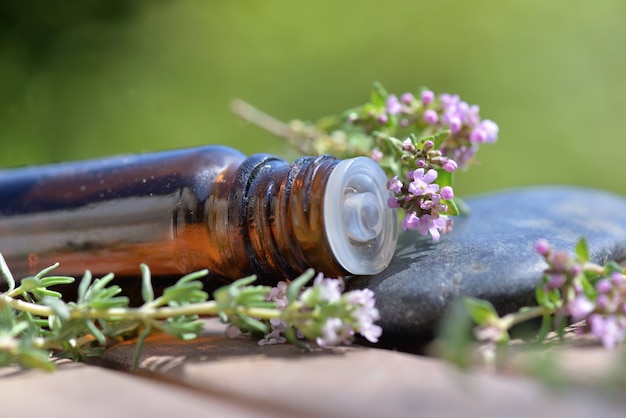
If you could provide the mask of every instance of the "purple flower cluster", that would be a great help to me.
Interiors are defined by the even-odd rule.
[[[272,332],[265,335],[262,339],[258,341],[258,345],[264,346],[262,345],[282,344],[288,342],[284,334],[284,333],[287,328],[285,321],[279,318],[273,318],[268,321]],[[270,301],[275,303],[277,309],[282,310],[288,305],[287,292],[288,284],[283,281],[279,281],[276,286],[271,289],[269,293],[265,298],[266,301]]]
[[[564,251],[553,251],[546,240],[542,239],[535,244],[535,251],[544,257],[549,267],[544,272],[544,281],[543,286],[545,291],[550,291],[559,289],[574,282],[579,275],[583,272],[583,265]]]
[[[343,309],[327,309],[334,312],[326,319],[315,342],[321,347],[327,347],[350,343],[356,331],[371,342],[377,342],[383,330],[378,326],[374,322],[379,319],[379,312],[375,307],[374,293],[368,289],[351,291],[343,294],[344,285],[341,279],[324,278],[321,273],[315,278],[313,286],[304,291],[300,299],[307,306],[319,305],[324,306],[334,305]]]
[[[343,344],[349,344],[357,332],[371,342],[377,342],[382,332],[381,328],[374,323],[379,319],[379,313],[375,306],[374,293],[368,289],[351,291],[343,294],[344,286],[343,280],[326,278],[320,273],[315,279],[313,285],[303,291],[295,304],[290,305],[287,296],[288,286],[286,282],[279,282],[269,293],[266,297],[266,301],[274,302],[277,308],[286,314],[280,318],[274,318],[269,321],[271,332],[267,334],[257,344],[262,345],[280,344],[288,341],[284,334],[289,328],[294,327],[299,338],[314,338],[319,347],[328,347]]]
[[[566,253],[559,251],[553,251],[546,240],[541,240],[536,243],[535,251],[544,257],[549,266],[545,271],[544,282],[543,286],[545,291],[560,291],[563,302],[558,314],[570,316],[573,321],[587,320],[585,329],[589,332],[606,347],[611,348],[623,341],[626,335],[626,276],[619,271],[614,271],[605,277],[601,277],[593,286],[585,286],[586,273],[604,275],[604,270],[594,265],[583,264]]]
[[[404,93],[399,98],[394,94],[388,94],[384,108],[377,108],[367,107],[365,114],[352,113],[349,117],[350,123],[354,125],[362,125],[367,132],[378,131],[385,132],[391,135],[396,135],[398,129],[416,128],[422,132],[423,136],[428,136],[447,129],[451,133],[439,148],[443,155],[454,161],[462,168],[467,168],[480,144],[497,142],[499,130],[498,125],[490,119],[480,119],[479,106],[469,104],[456,95],[444,93],[438,96],[430,90],[423,90],[418,98],[410,93]],[[376,154],[379,160],[383,156]]]
[[[454,199],[453,189],[449,186],[441,187],[435,183],[439,173],[432,168],[427,171],[423,168],[419,168],[407,174],[408,183],[404,183],[395,176],[389,181],[389,189],[399,196],[389,198],[388,205],[393,208],[403,207],[407,213],[402,223],[403,230],[416,229],[422,236],[430,233],[434,241],[439,241],[441,233],[448,233],[452,227],[452,218],[446,215],[449,206],[441,201]]]
[[[414,229],[423,235],[431,235],[435,241],[439,240],[442,233],[449,233],[452,227],[451,216],[458,215],[458,208],[453,200],[452,177],[448,174],[468,167],[480,145],[497,141],[499,128],[497,124],[487,119],[481,119],[478,105],[470,105],[457,95],[445,94],[436,95],[432,90],[423,90],[417,95],[408,92],[401,95],[388,94],[378,84],[373,92],[371,102],[350,111],[347,118],[349,126],[363,129],[365,134],[375,137],[376,147],[370,148],[369,155],[383,167],[391,178],[387,187],[396,194],[388,202],[389,207],[405,209],[406,213],[402,226],[404,230]]]
[[[431,126],[433,130],[448,129],[452,133],[442,147],[443,153],[458,163],[461,167],[466,168],[477,150],[479,145],[485,143],[493,143],[497,141],[499,128],[495,122],[487,119],[481,121],[478,105],[469,105],[458,96],[443,93],[439,96],[438,100],[434,100],[424,112],[424,121]]]
[[[570,302],[567,307],[573,319],[578,320],[586,319],[588,329],[596,339],[600,340],[605,347],[611,348],[624,340],[626,333],[626,303],[624,299],[626,295],[626,276],[616,272],[608,278],[604,278],[598,281],[595,286],[596,293],[595,300],[581,291],[577,292],[575,299]]]

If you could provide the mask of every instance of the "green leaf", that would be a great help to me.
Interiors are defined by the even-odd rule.
[[[221,322],[223,323],[227,323],[229,322],[229,318],[227,314],[225,312],[221,311],[219,311],[218,314],[218,316]]]
[[[143,330],[139,336],[136,344],[132,362],[131,369],[132,373],[136,371],[139,365],[140,358],[142,349],[146,339],[150,334],[152,330],[151,326],[147,325]]]
[[[474,326],[473,320],[470,316],[467,308],[462,300],[455,300],[449,307],[438,326],[437,335],[434,346],[437,351],[437,355],[442,357],[453,364],[462,369],[467,369],[473,364],[472,349],[473,338],[472,333]]]
[[[594,298],[597,292],[594,285],[592,283],[597,281],[597,275],[592,275],[594,276],[590,279],[587,275],[588,274],[585,274],[580,277],[580,283],[583,289],[583,293],[588,296]]]
[[[40,283],[38,278],[34,277],[26,277],[28,278],[23,278],[20,283],[20,288],[21,288],[23,292],[30,292],[38,287],[39,287]]]
[[[259,332],[265,334],[268,332],[268,326],[263,322],[253,318],[245,316],[240,317],[240,319],[245,325],[245,328],[253,332]]]
[[[103,333],[108,336],[112,338],[121,337],[127,335],[136,335],[139,328],[143,326],[143,322],[140,320],[122,320],[113,322],[109,321],[100,321]]]
[[[575,252],[579,260],[580,261],[584,263],[589,261],[589,255],[588,246],[585,238],[583,237],[582,236],[576,245]]]
[[[49,276],[40,279],[40,287],[48,287],[52,286],[59,285],[71,284],[75,282],[75,278],[67,276]]]
[[[23,321],[25,322],[18,322],[10,329],[9,334],[12,337],[18,337],[21,333],[26,331],[29,327],[29,326],[28,322]]]
[[[455,196],[453,200],[455,204],[459,213],[459,215],[469,215],[471,211],[469,206],[463,199]]]
[[[464,298],[465,305],[471,318],[478,324],[484,324],[490,321],[499,317],[493,305],[488,301],[471,297]]]
[[[453,173],[447,171],[443,169],[438,169],[437,172],[437,178],[436,183],[442,188],[446,186],[448,186],[452,187],[453,185]]]
[[[547,294],[551,303],[555,310],[561,307],[563,300],[560,289],[554,289],[550,291]],[[570,297],[569,299],[573,298],[574,289],[572,287],[568,287],[568,291],[571,292]]]
[[[562,316],[559,322],[556,327],[557,334],[559,338],[559,340],[563,341],[565,334],[565,328],[567,327],[568,323],[568,319],[566,316]]]
[[[552,328],[552,316],[546,313],[542,316],[541,328],[540,326],[540,328],[537,339],[538,342],[543,342]]]
[[[38,300],[40,300],[46,297],[60,299],[63,295],[59,292],[44,288],[45,287],[40,287],[35,289],[31,292],[35,295]]]
[[[87,293],[91,284],[92,280],[92,275],[90,271],[86,270],[79,284],[78,291],[78,303],[83,303],[86,301]]]
[[[315,271],[313,269],[309,269],[306,271],[297,278],[290,283],[287,289],[287,299],[289,303],[290,303],[296,300],[302,289],[313,277],[315,275]]]
[[[55,269],[59,266],[59,265],[58,261],[57,263],[43,269],[34,276],[39,279],[40,279],[45,276],[50,272]]]
[[[199,320],[197,315],[192,315],[188,316],[181,316],[173,318],[168,318],[168,320],[154,325],[168,334],[184,340],[195,339],[203,331],[205,322],[203,320]]]
[[[151,279],[151,275],[149,267],[146,264],[142,263],[140,265],[140,269],[142,273],[142,286],[141,291],[144,302],[152,302],[154,299],[154,292]]]
[[[186,283],[181,286],[177,284],[164,290],[162,298],[169,303],[171,302],[184,303],[189,302],[191,303],[204,301],[208,299],[208,295],[205,291],[201,290],[202,284],[198,282],[193,282],[189,283]]]
[[[388,93],[387,92],[380,82],[374,82],[370,97],[370,103],[378,107],[382,107],[386,106],[386,101],[388,97]]]
[[[443,200],[443,203],[447,205],[447,209],[446,214],[449,215],[453,216],[457,216],[461,213],[460,212],[456,203],[454,199],[452,200]]]
[[[439,132],[438,132],[431,136],[431,139],[434,143],[434,149],[438,149],[450,135],[450,130],[444,130]]]
[[[74,338],[77,338],[77,336],[82,335],[85,329],[85,324],[83,319],[72,319],[64,321],[54,321],[55,329],[55,340],[60,341],[67,341]]]
[[[23,367],[30,368],[35,368],[46,371],[54,371],[56,367],[55,363],[50,360],[50,353],[46,351],[32,348],[25,348],[20,350],[19,357],[19,362]]]
[[[306,351],[310,351],[311,347],[306,341],[302,340],[297,337],[296,329],[293,327],[288,327],[284,332],[285,337],[289,343],[293,344],[298,347]]]
[[[610,261],[604,265],[604,274],[605,276],[609,276],[614,273],[618,273],[623,274],[624,272],[624,268],[618,263],[614,261]]]
[[[543,282],[536,286],[535,290],[535,294],[536,300],[538,304],[539,305],[549,309],[553,309],[554,307],[543,286],[543,284],[546,280],[544,275],[544,277],[542,281]]]
[[[10,270],[7,265],[5,260],[1,253],[0,254],[0,271],[2,276],[7,284],[8,284],[8,288],[9,292],[10,292],[15,289],[16,283]]]
[[[87,320],[86,319],[85,324],[89,331],[96,339],[100,344],[104,345],[106,342],[106,338],[105,336],[92,320]]]
[[[274,302],[269,302],[269,306],[266,300],[266,296],[271,292],[271,287],[267,286],[248,286],[240,290],[237,297],[237,303],[243,305],[250,307],[266,307],[270,306],[273,307],[275,306]]]
[[[128,297],[124,296],[119,296],[121,297],[108,298],[93,300],[88,303],[90,308],[99,310],[106,309],[126,307],[129,305],[129,301]]]
[[[48,296],[44,296],[41,301],[41,303],[51,308],[59,318],[66,320],[70,318],[70,311],[67,305],[63,301],[58,298]]]
[[[239,289],[243,287],[247,286],[251,284],[258,279],[256,275],[250,275],[252,276],[245,277],[237,280],[232,283],[232,284],[226,287],[229,289]]]
[[[114,273],[110,273],[100,278],[94,280],[89,290],[91,290],[92,294],[98,293],[104,290],[114,278]]]
[[[209,273],[209,269],[204,269],[198,271],[187,274],[177,281],[177,284],[182,284],[188,282],[190,282],[196,280],[205,276]]]

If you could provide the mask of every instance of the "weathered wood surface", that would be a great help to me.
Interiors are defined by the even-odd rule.
[[[595,416],[623,417],[625,405],[598,392],[575,386],[552,392],[538,379],[527,376],[523,354],[514,357],[506,373],[479,371],[463,374],[441,360],[424,356],[356,345],[330,350],[317,350],[307,353],[291,346],[258,346],[255,341],[239,338],[232,340],[223,336],[224,326],[209,320],[206,333],[197,340],[185,342],[161,335],[151,336],[146,343],[138,371],[134,374],[128,373],[134,349],[132,342],[112,347],[96,364],[85,365],[61,362],[58,372],[19,371],[15,368],[0,369],[0,393],[3,417],[72,417],[139,416],[162,417],[182,416],[277,417],[444,417],[469,416],[496,417],[566,416],[570,418]],[[595,345],[579,344],[558,349],[558,369],[576,376],[602,380],[603,370],[609,370],[620,361],[616,352],[608,352]]]

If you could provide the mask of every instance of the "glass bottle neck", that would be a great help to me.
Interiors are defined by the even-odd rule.
[[[274,156],[260,154],[248,158],[240,167],[229,200],[229,234],[233,253],[246,252],[251,272],[272,277],[279,271],[284,278],[291,278],[311,267],[329,276],[341,276],[357,274],[375,274],[387,267],[395,250],[397,238],[397,213],[386,205],[389,197],[384,171],[372,160],[367,158],[338,160],[331,156],[303,157],[291,164]]]

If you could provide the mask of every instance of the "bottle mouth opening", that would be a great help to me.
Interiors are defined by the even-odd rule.
[[[344,219],[347,229],[348,238],[356,243],[363,242],[367,242],[375,238],[381,233],[384,223],[384,219],[383,208],[381,208],[381,203],[375,194],[371,192],[359,192],[355,191],[344,195]]]
[[[370,275],[379,273],[388,266],[396,249],[398,233],[397,211],[389,207],[387,203],[392,194],[387,188],[387,178],[384,172],[376,162],[366,157],[359,157],[341,161],[335,166],[328,179],[324,196],[324,218],[325,232],[330,248],[338,263],[349,273],[355,275]]]

